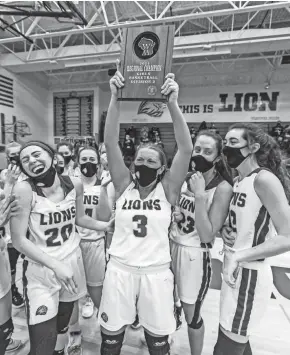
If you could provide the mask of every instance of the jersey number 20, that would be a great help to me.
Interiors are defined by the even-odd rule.
[[[148,220],[146,216],[142,215],[135,215],[133,218],[133,222],[137,222],[137,228],[133,230],[134,236],[137,237],[142,238],[146,237],[147,233],[147,226]]]
[[[72,233],[73,227],[72,223],[67,225],[65,225],[59,230],[58,228],[54,228],[46,230],[45,233],[46,236],[49,236],[46,242],[48,247],[60,246],[61,245],[69,238],[71,233]],[[57,240],[59,236],[60,235],[62,240]]]

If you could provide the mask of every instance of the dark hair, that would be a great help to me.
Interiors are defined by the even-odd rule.
[[[57,157],[62,157],[62,159],[64,159],[63,155],[57,152],[55,153],[55,157],[57,160]]]
[[[22,146],[22,147],[19,154],[26,148],[30,146],[37,146],[41,148],[47,152],[52,159],[52,163],[53,165],[53,160],[55,156],[56,153],[54,149],[49,145],[43,142],[35,140],[27,142]],[[22,164],[21,159],[19,165],[20,169],[25,175],[29,176],[28,174],[23,167]]]
[[[256,143],[260,144],[260,149],[255,153],[254,153],[259,166],[269,169],[273,174],[277,176],[281,183],[284,189],[288,201],[290,201],[290,177],[287,171],[286,164],[281,150],[278,144],[275,139],[268,134],[259,126],[255,124],[251,123],[238,123],[231,126],[229,130],[236,129],[242,129],[244,132],[243,137],[249,144]]]
[[[20,154],[26,147],[31,146],[38,146],[42,148],[44,150],[53,158],[54,158],[56,152],[55,151],[49,144],[36,140],[31,141],[27,142],[21,147]]]
[[[220,158],[214,165],[217,172],[232,186],[233,186],[233,180],[231,171],[227,163],[222,151],[223,151],[223,140],[221,136],[219,134],[209,130],[203,130],[198,133],[195,143],[200,136],[204,136],[211,137],[216,143],[216,145],[218,153],[218,157],[220,157]],[[190,164],[191,166],[191,162],[190,160]]]
[[[165,168],[162,174],[160,174],[158,178],[158,182],[161,181],[165,174],[167,169],[167,159],[165,153],[161,147],[157,145],[153,144],[149,144],[144,146],[139,146],[135,154],[133,161],[134,162],[137,156],[140,149],[147,148],[155,151],[158,153],[162,166],[165,166]]]
[[[88,146],[84,146],[79,148],[77,154],[77,158],[76,160],[79,164],[79,160],[81,152],[85,151],[86,150],[90,150],[96,153],[98,161],[98,165],[100,162],[100,156],[98,150],[97,151],[94,147],[90,146],[86,145]]]
[[[72,152],[73,152],[73,147],[71,143],[62,141],[58,143],[57,146],[56,150],[58,151],[61,146],[65,146],[69,148],[68,149]]]

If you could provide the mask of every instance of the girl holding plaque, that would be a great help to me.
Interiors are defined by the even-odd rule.
[[[105,130],[105,143],[107,152],[109,169],[116,192],[115,229],[109,252],[110,257],[103,286],[103,292],[99,315],[102,339],[101,354],[120,354],[126,326],[132,324],[138,314],[140,323],[145,330],[145,336],[150,355],[167,355],[170,350],[168,336],[176,330],[176,321],[174,316],[173,281],[173,275],[170,269],[171,260],[168,233],[171,222],[172,212],[178,198],[181,187],[187,174],[189,162],[192,151],[192,145],[189,130],[177,103],[179,88],[172,74],[168,74],[160,92],[168,97],[168,107],[172,118],[178,150],[175,156],[170,170],[166,170],[167,163],[164,152],[155,145],[149,145],[138,149],[134,161],[134,178],[124,162],[118,145],[119,133],[119,125],[118,117],[120,109],[116,94],[127,84],[118,69],[110,82],[111,94],[111,100],[107,116]]]

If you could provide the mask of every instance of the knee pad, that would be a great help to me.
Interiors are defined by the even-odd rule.
[[[164,355],[169,354],[170,348],[170,346],[168,342],[168,335],[166,336],[156,337],[149,334],[145,331],[145,338],[148,346],[149,354],[152,355]]]
[[[60,302],[57,316],[57,333],[60,334],[64,334],[68,331],[69,323],[73,309],[74,306],[74,302]]]
[[[197,330],[201,328],[203,324],[203,319],[201,316],[200,321],[196,321],[198,320],[194,317],[193,316],[192,322],[189,324],[188,325],[189,328]]]
[[[103,334],[105,333],[101,332],[102,341],[101,346],[101,355],[120,355],[125,333],[125,331],[124,330],[121,334],[113,335]]]
[[[9,343],[14,330],[14,326],[12,320],[12,318],[10,318],[7,322],[1,325],[0,326],[0,344],[3,345],[5,350]]]
[[[246,347],[248,343],[238,343],[231,339],[223,333],[221,329],[219,329],[218,337],[217,342],[214,348],[214,352],[213,355],[243,355]]]

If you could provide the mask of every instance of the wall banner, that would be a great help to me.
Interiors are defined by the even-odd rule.
[[[249,86],[215,87],[181,89],[179,97],[179,105],[185,117],[187,122],[246,122],[274,122],[279,121],[290,122],[290,84],[285,84],[281,85],[271,85],[268,91],[261,86]],[[172,122],[169,113],[166,103],[161,102],[155,102],[144,101],[140,102],[122,102],[120,117],[122,123],[161,123]]]

